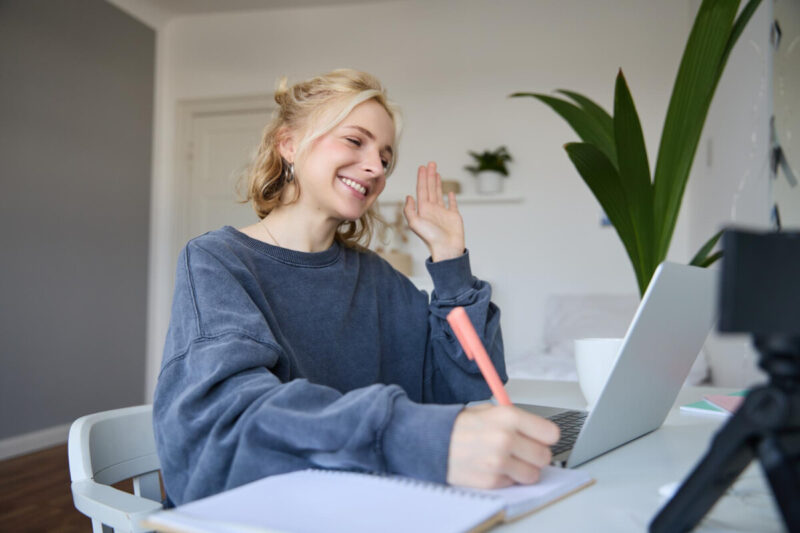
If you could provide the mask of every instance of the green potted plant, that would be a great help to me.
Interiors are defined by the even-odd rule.
[[[643,295],[657,266],[666,258],[691,167],[711,101],[729,55],[744,28],[761,1],[750,0],[737,18],[740,0],[702,0],[683,54],[666,115],[654,173],[652,178],[640,122],[631,95],[621,69],[616,79],[613,116],[587,97],[567,90],[559,90],[567,99],[536,93],[516,92],[510,97],[534,97],[549,106],[568,122],[583,142],[567,143],[564,147],[573,164],[600,204],[620,237],[635,271],[639,290]],[[709,255],[722,232],[708,239],[689,264],[707,267],[721,256],[721,252]]]
[[[493,151],[487,150],[481,153],[470,151],[467,153],[474,159],[475,164],[471,166],[465,166],[464,168],[475,176],[478,181],[477,189],[480,194],[491,194],[500,192],[502,189],[502,180],[510,175],[506,167],[506,163],[512,161],[512,158],[504,145]]]

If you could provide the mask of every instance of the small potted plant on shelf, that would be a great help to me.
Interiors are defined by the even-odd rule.
[[[478,180],[477,191],[482,194],[492,194],[502,192],[503,181],[509,174],[505,164],[513,160],[505,146],[502,146],[493,151],[486,150],[480,154],[471,150],[467,153],[474,159],[476,164],[472,166],[465,166],[464,168],[474,175]]]

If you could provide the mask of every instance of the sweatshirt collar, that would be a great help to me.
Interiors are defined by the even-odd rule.
[[[256,251],[271,257],[281,262],[298,266],[317,267],[321,267],[329,265],[335,262],[340,256],[342,247],[336,240],[327,250],[319,252],[304,252],[292,250],[276,246],[250,237],[230,226],[225,226],[221,229],[226,232],[238,241]]]

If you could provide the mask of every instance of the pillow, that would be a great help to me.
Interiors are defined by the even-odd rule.
[[[582,338],[619,338],[624,337],[640,303],[640,298],[634,294],[551,294],[545,298],[545,315],[543,327],[543,348],[541,353],[531,354],[527,357],[509,362],[509,374],[519,377],[556,380],[577,380],[574,356],[574,340]],[[707,380],[709,372],[706,354],[704,349],[693,366],[686,381],[687,384],[698,384]]]
[[[547,354],[574,359],[573,340],[583,338],[617,338],[624,337],[639,305],[639,298],[633,294],[554,294],[545,297],[545,315],[543,329],[543,352]]]

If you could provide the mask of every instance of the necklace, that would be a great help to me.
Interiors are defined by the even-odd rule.
[[[276,246],[280,247],[280,245],[277,240],[268,228],[266,224],[266,216],[261,222],[260,224],[264,229],[267,233],[270,238],[275,244]]]

